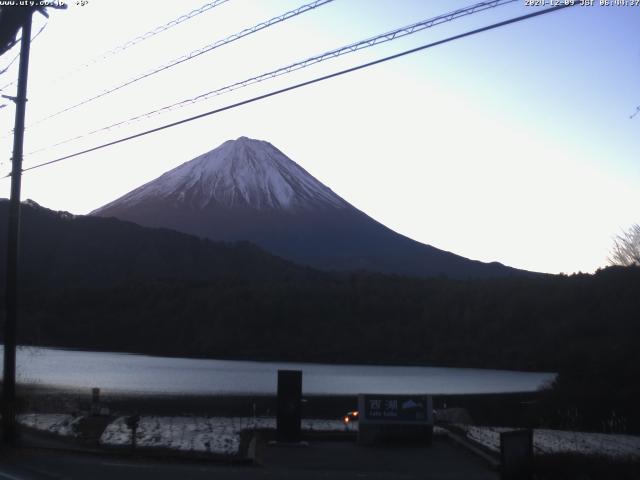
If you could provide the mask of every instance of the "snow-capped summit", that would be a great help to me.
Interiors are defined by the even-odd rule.
[[[96,214],[115,205],[133,205],[155,199],[162,199],[184,204],[192,208],[202,209],[215,204],[225,207],[246,207],[259,210],[268,209],[295,210],[317,208],[346,208],[351,206],[268,142],[241,137],[236,140],[228,140],[215,149],[181,165],[98,210]]]
[[[392,231],[349,204],[268,142],[242,137],[225,142],[215,149],[181,165],[92,213],[101,216],[111,216],[148,226],[168,228],[218,241],[250,241],[275,254],[302,264],[324,269],[339,270],[366,270],[423,276],[444,275],[455,277],[485,277],[509,275],[518,271],[497,263],[488,264],[472,260],[417,242]]]

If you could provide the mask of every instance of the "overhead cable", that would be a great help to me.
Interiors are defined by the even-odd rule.
[[[386,57],[306,81],[238,102],[203,113],[128,136],[51,160],[23,169],[24,172],[33,170],[115,145],[190,122],[272,97],[333,78],[347,74],[437,46],[477,34],[495,29],[536,17],[574,6],[579,3],[567,3],[561,5],[536,11],[531,13],[496,23],[414,48]],[[8,178],[12,175],[9,174],[2,178]]]
[[[20,56],[20,52],[18,52],[6,66],[0,71],[0,75],[4,74],[11,66]],[[38,31],[31,39],[32,44],[38,36],[42,33],[48,24],[48,22],[45,22]],[[0,91],[4,90],[7,87],[16,83],[17,79],[13,81],[0,88]],[[16,40],[18,43],[21,39]]]
[[[333,1],[334,0],[316,0],[312,2],[277,16],[234,34],[192,51],[189,53],[128,80],[123,83],[107,89],[95,95],[42,118],[33,123],[28,127],[32,127],[79,107],[110,94],[144,79],[202,55],[220,47],[289,19]]]
[[[102,61],[112,56],[122,52],[131,47],[180,24],[230,0],[214,0],[192,11],[155,28],[126,42],[100,54],[88,61],[80,65],[75,69],[60,76],[55,80],[59,80]],[[0,88],[2,90],[7,87],[14,84],[17,80],[16,80]]]
[[[171,111],[224,94],[267,80],[299,70],[321,62],[383,43],[398,39],[458,18],[517,1],[518,0],[492,0],[486,1],[405,26],[353,43],[322,53],[274,70],[200,94],[148,112],[102,127],[84,133],[35,150],[28,153],[30,155],[93,135]]]

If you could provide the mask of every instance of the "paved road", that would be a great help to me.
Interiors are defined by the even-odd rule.
[[[175,461],[103,455],[73,453],[49,450],[23,449],[0,454],[0,480],[78,480],[181,479],[211,479],[228,480],[251,479],[261,480],[282,479],[335,479],[339,480],[366,479],[376,479],[498,480],[497,474],[489,470],[475,457],[444,441],[437,441],[430,447],[403,447],[389,448],[359,447],[351,442],[313,442],[307,447],[266,447],[262,449],[262,466],[214,464],[198,461]]]
[[[267,469],[286,473],[293,468],[296,474],[286,475],[278,478],[293,478],[302,473],[301,478],[364,478],[377,479],[388,478],[449,480],[453,479],[476,480],[495,480],[499,476],[490,470],[476,457],[443,439],[434,441],[431,446],[395,446],[363,447],[349,441],[317,442],[307,448],[299,447],[264,447],[261,452],[261,460]],[[317,476],[305,476],[310,472]]]

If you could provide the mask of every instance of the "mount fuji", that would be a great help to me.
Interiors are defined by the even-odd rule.
[[[91,213],[96,216],[113,217],[152,227],[164,227],[218,241],[251,241],[270,252],[298,263],[326,270],[363,270],[426,277],[443,275],[456,278],[493,277],[530,273],[508,267],[496,262],[486,263],[471,260],[418,242],[394,232],[351,205],[268,142],[242,137],[227,141],[215,149],[183,164]]]

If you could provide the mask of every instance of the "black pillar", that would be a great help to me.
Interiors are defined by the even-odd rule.
[[[302,371],[284,370],[278,370],[278,385],[277,389],[278,393],[277,406],[277,440],[281,442],[299,442],[301,439],[301,406],[302,384]]]

